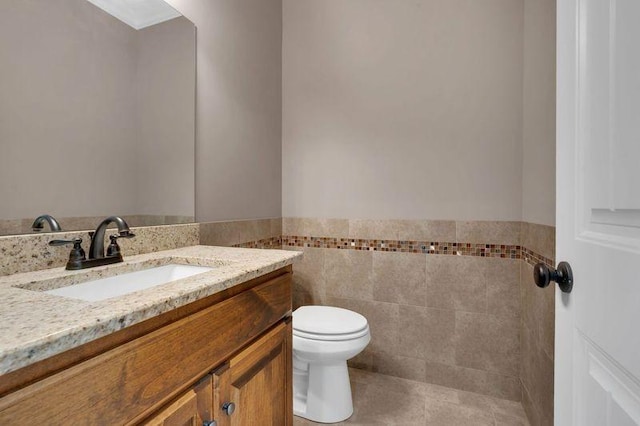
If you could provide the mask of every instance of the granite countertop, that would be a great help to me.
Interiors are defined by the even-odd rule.
[[[201,246],[193,246],[133,256],[125,256],[125,262],[78,271],[66,271],[63,267],[0,277],[0,374],[5,374],[174,309],[288,265],[301,256],[301,252]],[[125,295],[96,302],[88,302],[49,294],[41,292],[81,282],[162,265],[169,263],[177,263],[214,267],[211,271]]]

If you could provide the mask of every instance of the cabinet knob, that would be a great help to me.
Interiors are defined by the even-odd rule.
[[[222,406],[222,410],[229,416],[231,416],[235,411],[236,407],[235,403],[231,402],[225,402]]]
[[[203,421],[203,426],[217,426],[217,422],[214,420],[210,420],[212,421]]]

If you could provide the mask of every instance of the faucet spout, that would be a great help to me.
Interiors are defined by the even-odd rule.
[[[106,230],[111,223],[115,223],[118,229],[119,237],[126,238],[131,238],[135,236],[130,230],[128,224],[121,218],[117,216],[110,216],[102,221],[98,226],[92,236],[89,254],[89,259],[93,259],[104,258],[104,242]]]
[[[56,219],[52,216],[47,214],[43,214],[35,219],[32,225],[32,230],[36,232],[41,232],[44,228],[44,223],[48,223],[51,232],[61,232],[62,228]]]

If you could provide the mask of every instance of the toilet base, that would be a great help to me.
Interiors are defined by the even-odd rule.
[[[327,364],[309,364],[294,357],[293,387],[294,391],[294,415],[316,422],[325,423],[336,423],[348,419],[353,413],[353,405],[347,365],[346,361]]]

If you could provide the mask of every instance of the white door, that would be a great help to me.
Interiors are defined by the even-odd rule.
[[[569,294],[556,290],[555,425],[621,426],[640,424],[640,0],[558,0],[557,103],[557,259],[567,261],[573,266],[574,290]]]

